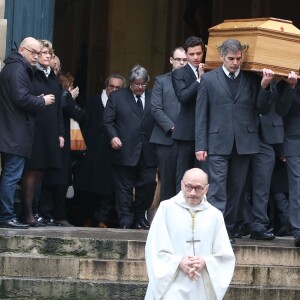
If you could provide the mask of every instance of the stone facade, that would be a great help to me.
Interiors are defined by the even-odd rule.
[[[4,19],[5,5],[5,0],[0,0],[0,42],[0,69],[2,69],[3,65],[3,61],[5,57],[6,47],[6,41],[7,25],[7,21],[8,20]]]

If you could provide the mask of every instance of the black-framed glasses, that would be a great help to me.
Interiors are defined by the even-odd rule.
[[[30,52],[33,57],[36,56],[40,56],[41,54],[41,52],[38,52],[34,50],[31,50],[25,47],[22,47],[25,49]]]
[[[187,58],[172,58],[176,61],[179,62],[183,61],[181,62],[187,62]]]
[[[197,186],[193,186],[189,184],[184,184],[186,183],[182,180],[183,183],[187,192],[192,192],[193,188],[194,189],[196,193],[201,193],[204,189],[206,186],[206,185],[203,187],[199,185]]]

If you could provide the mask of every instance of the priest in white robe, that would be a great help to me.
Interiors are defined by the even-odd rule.
[[[226,229],[222,213],[206,201],[206,195],[208,188],[207,175],[201,169],[195,168],[186,172],[181,183],[181,192],[172,198],[161,202],[151,225],[147,238],[145,252],[147,269],[149,281],[145,300],[211,300],[223,298],[230,283],[233,275],[235,264],[235,258]]]

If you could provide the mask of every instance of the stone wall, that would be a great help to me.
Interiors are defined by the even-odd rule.
[[[8,20],[4,19],[5,7],[5,0],[0,0],[0,69],[2,69],[3,65],[3,61],[5,57],[6,47],[6,41],[7,25],[7,21]]]

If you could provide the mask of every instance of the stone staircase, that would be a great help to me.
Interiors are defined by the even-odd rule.
[[[23,230],[0,229],[0,299],[53,299],[84,300],[88,299],[111,300],[136,300],[144,299],[145,292],[147,285],[147,274],[144,259],[144,248],[147,232],[135,230],[48,227]],[[237,263],[233,280],[225,299],[230,300],[270,299],[281,300],[293,300],[300,299],[300,249],[293,248],[293,238],[279,238],[269,242],[254,241],[243,237],[234,247]]]

